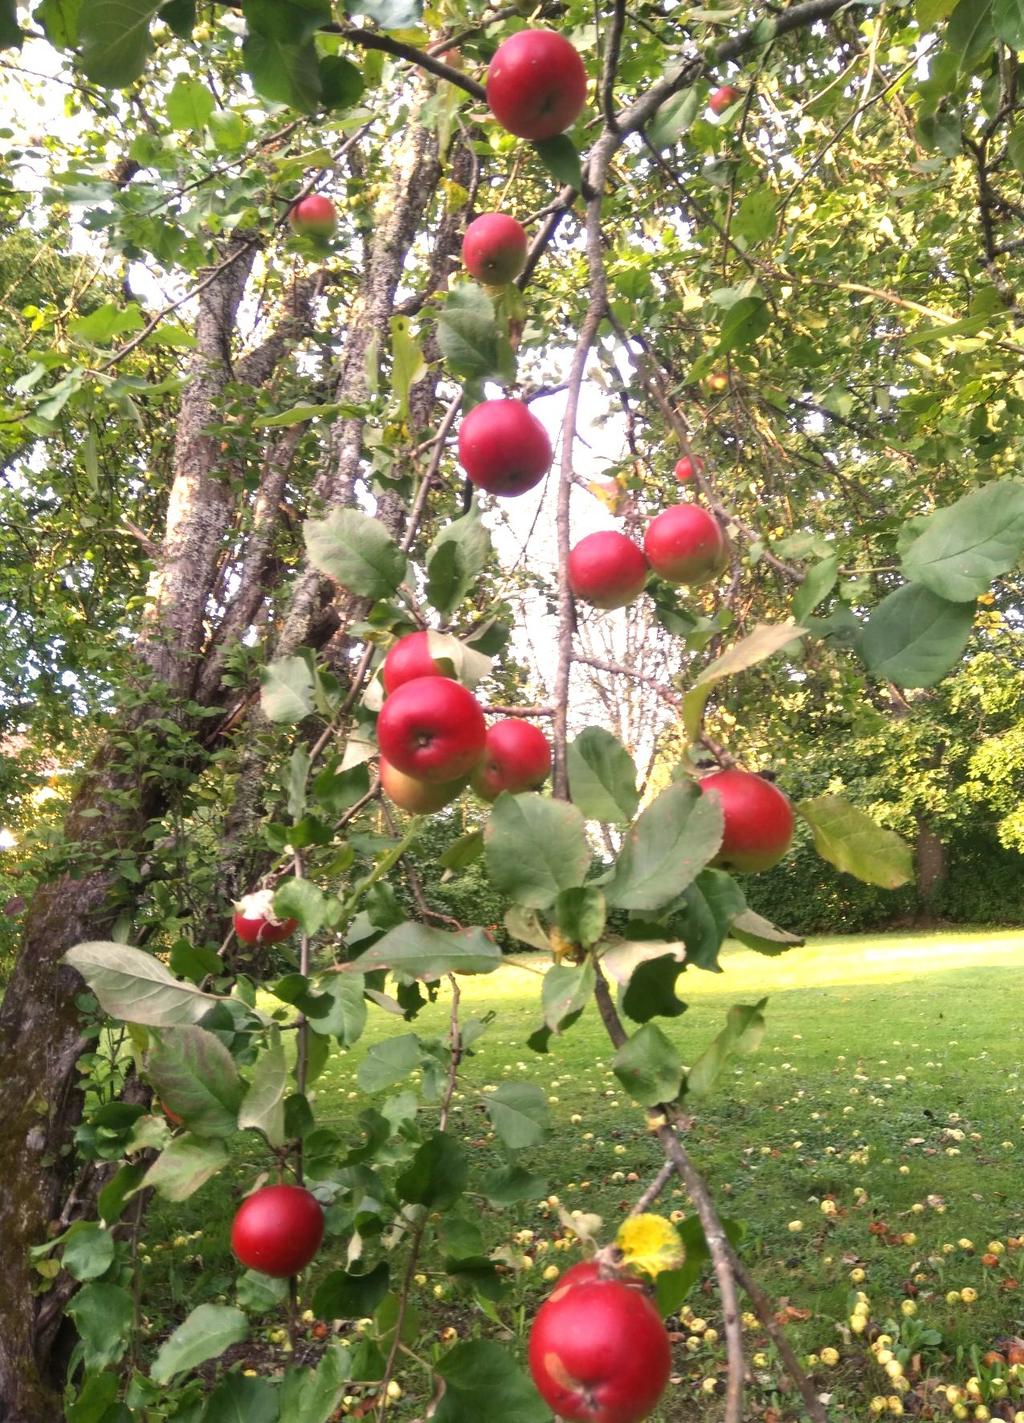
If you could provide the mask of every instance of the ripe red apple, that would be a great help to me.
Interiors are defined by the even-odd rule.
[[[538,1311],[529,1337],[528,1360],[534,1383],[545,1402],[565,1423],[636,1423],[654,1409],[668,1381],[671,1367],[671,1345],[661,1317],[643,1290],[620,1280],[582,1279],[561,1284]]]
[[[236,935],[241,942],[251,944],[274,944],[290,936],[299,925],[295,919],[280,920],[275,914],[273,908],[273,890],[260,890],[244,896],[236,903],[233,924]]]
[[[506,130],[520,137],[535,141],[554,137],[569,128],[583,109],[587,93],[587,75],[581,58],[570,42],[561,35],[548,30],[528,29],[514,34],[499,46],[489,65],[486,82],[487,101],[493,115]]]
[[[715,372],[706,377],[706,384],[708,389],[713,393],[720,394],[725,392],[729,387],[729,377],[723,372]]]
[[[472,483],[495,495],[514,496],[524,493],[536,486],[548,471],[552,458],[551,442],[544,427],[523,402],[512,399],[498,399],[481,402],[462,419],[458,439],[459,460]]]
[[[683,456],[677,462],[674,470],[676,479],[681,483],[686,483],[695,478],[696,474],[702,472],[704,467],[704,461],[698,457]]]
[[[709,98],[708,105],[715,114],[719,115],[732,106],[741,96],[740,91],[729,85],[723,85],[712,92]]]
[[[490,285],[499,285],[511,282],[522,271],[526,261],[528,245],[527,234],[521,224],[507,214],[489,212],[480,215],[467,227],[462,246],[462,258],[467,269],[477,280]]]
[[[538,788],[550,773],[552,757],[548,740],[536,726],[520,718],[507,718],[492,725],[487,732],[483,755],[471,778],[472,787],[482,799],[493,802],[503,790],[514,794]]]
[[[712,515],[696,504],[679,504],[665,509],[648,524],[644,537],[644,551],[652,568],[665,580],[674,583],[699,583],[719,569],[725,552],[725,543],[720,527]]]
[[[631,539],[616,531],[600,531],[586,536],[573,547],[568,555],[567,572],[569,586],[574,595],[602,609],[619,608],[632,601],[643,589],[648,571],[647,561],[642,551]]]
[[[384,689],[389,695],[404,683],[422,677],[440,675],[445,675],[440,664],[431,657],[429,646],[429,633],[424,630],[403,636],[391,648],[385,657],[381,672]]]
[[[378,717],[377,730],[378,742],[382,755],[399,771],[418,780],[434,784],[454,781],[472,771],[484,750],[486,728],[483,713],[475,698],[464,686],[446,677],[426,676],[404,683],[386,699]]]
[[[319,1248],[324,1232],[324,1214],[317,1199],[305,1188],[293,1185],[281,1184],[261,1188],[245,1199],[234,1217],[231,1232],[232,1249],[239,1260],[246,1267],[274,1277],[286,1277],[298,1273],[310,1263]]]
[[[464,776],[452,782],[431,783],[416,779],[400,771],[381,756],[379,771],[382,788],[391,800],[402,809],[412,814],[431,814],[441,809],[457,797],[467,784],[467,780]]]
[[[322,239],[326,239],[333,235],[337,224],[337,214],[334,204],[326,197],[320,194],[310,194],[293,205],[289,213],[289,224],[297,235]]]
[[[770,869],[781,860],[790,845],[794,830],[794,815],[790,801],[773,783],[756,774],[733,768],[715,772],[702,778],[699,783],[702,793],[716,795],[721,803],[724,820],[724,831],[722,844],[712,864],[721,868],[743,872],[756,872]]]

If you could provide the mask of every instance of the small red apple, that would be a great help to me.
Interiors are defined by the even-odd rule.
[[[233,924],[236,935],[241,942],[251,944],[274,944],[290,936],[299,925],[295,919],[280,920],[275,914],[273,908],[273,890],[260,890],[244,896],[236,903]]]
[[[489,65],[486,81],[487,101],[493,115],[506,130],[520,137],[534,141],[555,137],[572,125],[586,103],[587,75],[582,60],[570,42],[557,32],[528,28],[513,35],[499,46]]]
[[[724,829],[722,844],[712,864],[725,869],[751,873],[770,869],[783,858],[791,842],[794,830],[794,813],[789,799],[771,782],[756,774],[733,768],[715,772],[702,778],[699,783],[702,793],[718,796],[723,811]]]
[[[683,456],[676,462],[674,473],[678,482],[685,483],[694,479],[697,473],[703,472],[704,464],[703,460],[698,457]]]
[[[462,420],[458,438],[458,457],[471,482],[490,493],[501,496],[517,496],[535,487],[549,470],[552,458],[551,442],[544,427],[523,402],[512,399],[496,399],[482,402],[469,411]]]
[[[441,809],[457,797],[468,783],[464,776],[452,782],[431,783],[416,779],[400,771],[381,756],[379,771],[382,789],[397,806],[411,814],[431,814]]]
[[[490,285],[499,285],[511,282],[522,271],[526,261],[528,241],[525,229],[513,218],[503,213],[489,212],[480,215],[468,226],[462,243],[462,258],[467,269],[477,280]]]
[[[334,204],[326,197],[320,194],[310,194],[293,205],[288,216],[289,223],[295,233],[300,236],[306,236],[323,240],[332,236],[337,226],[337,214]]]
[[[729,389],[729,377],[723,372],[713,372],[706,379],[706,383],[707,387],[712,393],[719,394],[723,393]]]
[[[643,589],[648,571],[647,561],[641,549],[628,537],[616,531],[600,531],[586,536],[573,547],[568,556],[567,569],[568,584],[573,594],[602,609],[615,609],[633,601]]]
[[[403,636],[391,647],[384,660],[381,673],[385,693],[390,694],[404,683],[424,676],[445,675],[439,663],[431,656],[429,648],[429,633],[425,630]]]
[[[664,1390],[671,1370],[671,1345],[663,1321],[643,1290],[620,1280],[586,1279],[583,1269],[575,1281],[562,1281],[538,1312],[529,1338],[528,1361],[534,1383],[545,1402],[565,1423],[635,1423],[651,1414]]]
[[[712,515],[696,504],[679,504],[665,509],[648,524],[644,537],[644,551],[652,568],[668,582],[689,584],[703,581],[720,567],[725,551],[725,542],[719,525]]]
[[[382,755],[399,771],[416,779],[434,784],[454,781],[472,771],[484,750],[486,728],[483,713],[472,693],[456,681],[440,676],[426,676],[404,683],[386,699],[378,717],[377,736]]]
[[[305,1188],[293,1185],[281,1184],[260,1188],[245,1199],[234,1217],[231,1232],[232,1249],[239,1260],[246,1267],[274,1277],[285,1277],[299,1273],[310,1263],[319,1248],[324,1232],[324,1213],[317,1199]]]
[[[740,91],[729,85],[724,85],[712,91],[707,104],[716,115],[720,115],[733,105],[741,96]]]
[[[487,732],[483,756],[471,778],[472,787],[482,799],[493,802],[503,790],[515,794],[539,788],[550,773],[552,756],[549,741],[535,725],[519,718],[507,718],[493,724]]]

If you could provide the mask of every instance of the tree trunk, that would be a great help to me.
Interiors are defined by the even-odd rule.
[[[917,918],[919,923],[926,924],[934,920],[934,905],[947,873],[947,858],[945,846],[923,817],[919,816],[916,843],[916,885],[919,905]]]

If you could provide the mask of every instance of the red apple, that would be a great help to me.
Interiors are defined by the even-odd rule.
[[[326,239],[333,235],[337,224],[337,214],[334,204],[325,196],[318,194],[310,194],[293,205],[289,213],[289,224],[297,235],[322,239]]]
[[[512,399],[495,399],[478,404],[464,416],[459,430],[458,445],[459,460],[472,483],[495,495],[514,496],[527,492],[538,484],[550,468],[552,457],[551,441],[544,427],[523,402]]]
[[[320,1204],[308,1190],[295,1185],[281,1184],[261,1188],[246,1198],[235,1215],[231,1231],[231,1246],[239,1261],[248,1268],[275,1277],[286,1277],[298,1273],[310,1263],[319,1248],[324,1232],[324,1215]]]
[[[708,389],[713,393],[720,394],[725,392],[729,387],[729,377],[723,372],[715,372],[706,377],[706,384]]]
[[[475,698],[464,686],[446,677],[426,676],[404,683],[386,699],[378,718],[377,735],[381,753],[397,770],[415,779],[433,784],[454,781],[472,771],[483,752],[486,735],[484,716]]]
[[[411,814],[431,814],[441,809],[457,797],[467,784],[466,778],[462,777],[452,782],[431,783],[416,779],[400,771],[381,756],[379,771],[382,789],[397,806]]]
[[[568,556],[567,573],[569,586],[574,596],[584,599],[600,609],[620,608],[635,599],[644,587],[648,571],[647,561],[642,551],[631,539],[616,531],[599,531],[585,537],[572,548]]]
[[[756,774],[733,768],[715,772],[702,778],[699,783],[702,793],[718,796],[724,819],[723,842],[712,864],[721,868],[743,872],[756,872],[770,869],[781,860],[790,845],[794,830],[794,815],[790,801],[773,783]]]
[[[552,756],[548,740],[536,726],[520,718],[507,718],[492,725],[487,732],[483,756],[472,775],[472,787],[485,801],[494,801],[503,790],[514,794],[539,788],[550,773]]]
[[[704,467],[704,462],[698,457],[683,456],[677,462],[674,470],[676,479],[681,483],[686,483],[695,478],[696,474],[702,472]]]
[[[517,136],[534,141],[555,137],[572,125],[586,103],[587,75],[581,58],[570,42],[561,35],[548,30],[528,29],[514,34],[499,46],[489,65],[486,82],[487,101],[493,115],[504,128]]]
[[[644,551],[651,566],[659,576],[672,583],[700,583],[720,567],[725,551],[725,542],[719,525],[712,515],[696,504],[679,504],[665,509],[648,524],[644,537]]]
[[[651,1414],[663,1392],[671,1371],[671,1348],[667,1331],[654,1305],[641,1289],[622,1281],[581,1278],[579,1282],[562,1282],[537,1313],[529,1338],[528,1359],[534,1383],[545,1402],[565,1423],[635,1423]]]
[[[419,631],[402,637],[389,649],[382,666],[382,681],[386,693],[391,694],[404,683],[422,677],[445,674],[440,664],[431,657],[429,646],[429,632]]]
[[[273,890],[260,890],[244,896],[236,903],[233,924],[236,935],[241,942],[251,944],[274,944],[290,936],[299,925],[295,919],[280,920],[275,914],[273,908]]]
[[[715,114],[719,115],[732,106],[741,96],[740,91],[729,85],[723,85],[712,92],[709,98],[708,105]]]
[[[519,222],[504,213],[488,212],[477,217],[467,228],[462,245],[462,257],[467,270],[479,281],[492,285],[499,285],[511,282],[525,267],[528,245],[527,234]]]

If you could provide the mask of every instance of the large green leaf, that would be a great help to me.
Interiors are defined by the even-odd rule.
[[[280,1387],[280,1417],[288,1423],[326,1423],[335,1416],[336,1410],[347,1390],[347,1382],[351,1375],[351,1355],[349,1347],[335,1340],[331,1342],[313,1371],[306,1366],[292,1368],[287,1371]]]
[[[345,0],[345,13],[366,15],[384,30],[408,30],[417,28],[422,21],[423,5],[422,0]]]
[[[696,86],[690,85],[685,89],[673,95],[660,107],[646,130],[647,138],[655,148],[664,148],[672,145],[687,132],[700,112],[700,94]]]
[[[1024,49],[1024,0],[993,0],[992,17],[996,35],[1010,48],[1018,51]]]
[[[23,36],[18,22],[17,9],[17,0],[0,0],[0,47],[21,47]]]
[[[248,29],[243,45],[243,63],[257,93],[267,100],[289,105],[304,112],[313,112],[322,99],[318,53],[311,37],[315,31],[332,20],[329,0],[247,0],[245,11]]]
[[[537,141],[532,144],[533,149],[544,165],[557,181],[573,188],[578,192],[582,190],[582,172],[579,152],[569,136],[563,133],[547,139]]]
[[[731,1057],[737,1054],[754,1051],[762,1039],[765,1027],[763,1008],[768,999],[762,999],[755,1005],[735,1005],[728,1011],[726,1025],[709,1046],[698,1058],[686,1075],[687,1096],[703,1099],[710,1095],[718,1079]]]
[[[209,1359],[219,1357],[230,1345],[240,1342],[248,1335],[248,1320],[244,1313],[230,1306],[206,1303],[196,1307],[162,1344],[151,1367],[151,1375],[156,1382],[166,1385],[178,1374],[190,1371]]]
[[[775,654],[806,633],[804,627],[788,624],[758,624],[751,633],[729,648],[703,671],[683,699],[683,723],[688,736],[693,741],[699,734],[702,716],[707,699],[717,682],[748,668]]]
[[[442,930],[414,921],[406,921],[392,929],[354,961],[351,967],[364,973],[383,968],[420,978],[433,979],[447,973],[487,973],[501,965],[501,953],[496,943],[479,927],[454,932]]]
[[[587,1005],[593,993],[596,979],[593,963],[589,959],[579,966],[560,964],[552,965],[545,974],[542,989],[542,1006],[545,1025],[557,1033],[564,1022],[580,1012]]]
[[[132,1328],[134,1309],[131,1295],[119,1285],[94,1280],[74,1295],[65,1310],[74,1320],[83,1353],[84,1364],[88,1370],[97,1372],[118,1362],[124,1355]]]
[[[337,508],[325,519],[307,521],[304,527],[305,542],[310,560],[317,569],[327,574],[348,591],[362,597],[380,599],[393,596],[405,576],[406,558],[381,522],[353,508]]]
[[[342,1270],[331,1271],[317,1286],[313,1299],[313,1309],[318,1316],[330,1319],[343,1318],[360,1318],[371,1316],[388,1292],[390,1269],[386,1261],[380,1261],[371,1271],[358,1273]]]
[[[147,1058],[147,1073],[161,1102],[183,1118],[189,1130],[199,1137],[225,1137],[237,1130],[239,1109],[244,1089],[232,1056],[217,1036],[197,1026],[181,1026],[169,1031],[152,1034],[156,1041]]]
[[[993,0],[960,0],[949,20],[946,30],[946,45],[956,60],[958,75],[962,77],[971,74],[979,63],[987,58],[995,37],[993,22]]]
[[[463,517],[443,526],[435,537],[426,554],[427,581],[426,592],[429,603],[443,615],[450,615],[471,590],[491,555],[492,545],[489,531],[483,523],[475,498],[469,510]]]
[[[606,922],[606,903],[602,891],[592,884],[568,889],[561,892],[555,904],[555,917],[557,928],[567,940],[590,948],[602,937]]]
[[[265,1379],[232,1373],[222,1378],[208,1399],[202,1417],[202,1423],[254,1423],[277,1423],[281,1416],[277,1389]]]
[[[486,1418],[501,1423],[550,1423],[551,1412],[541,1400],[528,1377],[509,1351],[495,1341],[475,1340],[458,1344],[440,1359],[435,1368],[445,1382],[445,1391],[433,1415],[433,1423],[479,1423]]]
[[[721,845],[723,826],[721,806],[714,797],[704,796],[694,783],[676,784],[663,791],[641,815],[625,837],[613,874],[605,889],[607,903],[613,907],[638,910],[658,909],[680,894],[715,854]]]
[[[971,632],[974,615],[974,603],[948,601],[920,584],[908,583],[887,596],[874,610],[863,630],[861,641],[863,656],[872,674],[906,688],[922,688],[934,686],[960,659]]]
[[[683,1064],[678,1052],[672,1043],[654,1023],[645,1023],[617,1050],[611,1065],[616,1076],[634,1099],[642,1105],[649,1106],[674,1100],[679,1092],[683,1074]]]
[[[515,1150],[537,1145],[548,1135],[550,1121],[546,1097],[542,1089],[534,1084],[522,1082],[506,1082],[499,1085],[496,1091],[485,1098],[487,1110],[497,1135],[508,1149]]]
[[[83,976],[105,1012],[126,1021],[153,1027],[167,1027],[195,1023],[222,1000],[215,996],[201,992],[194,984],[176,979],[156,957],[141,950],[116,942],[93,941],[77,945],[67,952],[64,959]]]
[[[262,1132],[271,1147],[282,1147],[285,1140],[284,1100],[288,1085],[287,1066],[280,1031],[274,1027],[270,1033],[269,1045],[260,1053],[251,1075],[251,1081],[237,1116],[239,1129],[254,1128]]]
[[[534,908],[546,908],[553,904],[561,890],[582,884],[591,863],[591,853],[585,838],[583,816],[575,806],[532,793],[513,796],[505,792],[496,801],[485,829],[486,864],[489,877],[497,890],[522,905]]]
[[[584,729],[569,745],[567,759],[571,798],[586,818],[616,824],[628,824],[636,813],[639,801],[636,785],[636,769],[628,753],[616,737],[604,728],[593,726]]]
[[[299,656],[289,656],[272,662],[261,670],[261,709],[269,721],[285,724],[294,724],[312,713],[314,709],[314,680],[312,671],[306,658]]]
[[[438,343],[447,366],[452,375],[467,380],[498,379],[509,383],[515,378],[515,358],[505,334],[498,322],[493,301],[479,284],[459,284],[449,292],[439,315],[437,330]]]
[[[107,87],[126,87],[142,74],[152,49],[150,25],[164,0],[87,0],[78,15],[78,36],[81,46],[81,65],[86,76],[95,83]]]
[[[941,598],[954,602],[970,602],[989,589],[992,580],[1016,566],[1024,552],[1024,481],[1007,479],[982,486],[929,517],[922,531],[905,552],[901,564],[906,578],[924,585]]]
[[[64,1267],[75,1280],[82,1281],[96,1279],[105,1274],[113,1262],[116,1251],[116,1244],[113,1234],[95,1221],[78,1221],[69,1230],[61,1259]]]
[[[386,1089],[408,1075],[410,1071],[420,1066],[422,1056],[419,1041],[415,1034],[406,1033],[371,1046],[359,1067],[357,1075],[358,1086],[365,1092],[374,1092]]]
[[[771,308],[763,297],[749,296],[740,299],[728,308],[722,319],[718,350],[722,354],[751,345],[768,329],[772,320]]]
[[[748,907],[735,917],[730,926],[730,936],[759,953],[773,956],[806,942],[803,938],[778,927]]]
[[[179,1202],[187,1199],[228,1163],[228,1152],[222,1140],[213,1138],[199,1138],[187,1133],[177,1136],[167,1145],[148,1170],[141,1184],[147,1188],[154,1188],[168,1200]]]
[[[792,614],[796,623],[802,623],[831,591],[837,582],[838,577],[839,559],[833,555],[822,560],[807,571],[803,582],[794,595],[791,607]]]
[[[462,1149],[453,1136],[437,1130],[428,1137],[417,1150],[409,1166],[397,1179],[396,1188],[402,1200],[434,1209],[446,1209],[463,1193],[468,1177],[468,1164]]]
[[[913,848],[895,832],[880,826],[863,811],[838,795],[825,795],[801,803],[795,808],[811,827],[817,852],[832,865],[866,883],[892,889],[912,881],[914,874]]]

